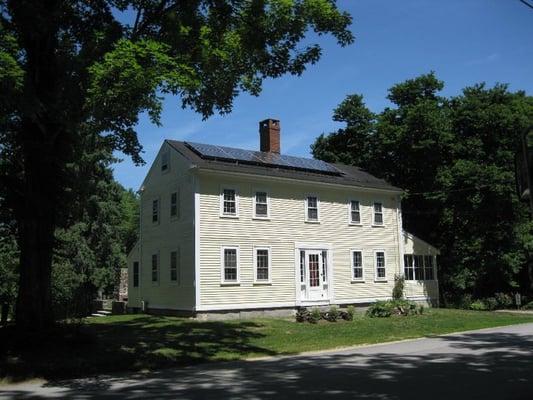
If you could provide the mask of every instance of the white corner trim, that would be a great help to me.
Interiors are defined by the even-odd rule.
[[[194,176],[194,249],[195,271],[194,283],[195,291],[195,304],[194,309],[200,307],[201,298],[200,287],[200,270],[201,272],[200,263],[200,221],[200,199],[201,199],[199,187],[200,185],[200,180],[198,176]]]

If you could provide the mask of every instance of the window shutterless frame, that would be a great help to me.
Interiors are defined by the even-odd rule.
[[[254,284],[270,284],[272,280],[271,272],[272,272],[271,250],[271,246],[254,246],[253,251],[254,278]]]
[[[153,285],[159,285],[160,275],[160,259],[159,252],[155,253],[153,253],[151,257],[151,281]]]
[[[160,215],[160,198],[156,198],[152,200],[152,210],[151,208],[152,222],[154,224],[159,224],[161,216]]]
[[[171,195],[169,197],[170,203],[169,201],[170,208],[169,212],[171,220],[172,219],[179,219],[180,215],[180,196],[179,189],[169,194]]]
[[[383,203],[379,201],[376,201],[372,203],[372,225],[375,226],[384,226],[384,210]]]
[[[349,225],[355,225],[359,226],[362,225],[361,212],[361,204],[360,200],[350,199],[347,204],[348,210],[348,221]]]
[[[163,173],[167,173],[170,169],[170,153],[168,150],[164,150],[161,155],[161,172]]]
[[[240,284],[240,251],[238,246],[222,246],[221,249],[220,259],[221,273],[221,285],[236,285]]]
[[[169,264],[169,278],[171,283],[179,285],[180,283],[180,274],[181,270],[180,265],[181,262],[180,257],[180,249],[178,248],[170,252]]]
[[[133,264],[133,287],[137,288],[138,286],[139,288],[139,263],[138,261],[134,261]]]
[[[314,223],[320,223],[320,201],[319,197],[315,194],[306,195],[304,204],[305,206],[305,222]]]
[[[352,282],[365,282],[364,266],[363,251],[360,249],[350,249],[350,256],[351,278]]]
[[[377,281],[387,281],[387,275],[386,254],[385,250],[377,249],[379,250],[374,250],[374,271],[375,275],[374,280]]]
[[[236,187],[230,186],[221,186],[220,193],[220,217],[229,218],[239,218],[239,193]]]
[[[270,196],[268,190],[259,188],[255,188],[253,192],[253,219],[270,219]]]

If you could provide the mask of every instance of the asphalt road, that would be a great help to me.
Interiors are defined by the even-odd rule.
[[[383,400],[396,399],[423,400],[494,399],[516,399],[533,400],[533,323],[437,337],[290,357],[226,363],[217,363],[145,374],[136,374],[44,383],[34,383],[0,387],[0,399],[48,398],[53,399],[218,399],[374,399]]]

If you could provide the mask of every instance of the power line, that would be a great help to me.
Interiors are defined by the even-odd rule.
[[[518,0],[522,3],[528,7],[532,9],[533,9],[533,4],[528,3],[526,0]]]

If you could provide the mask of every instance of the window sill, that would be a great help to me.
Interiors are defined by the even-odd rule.
[[[310,224],[320,224],[320,221],[318,220],[305,220],[305,223]]]
[[[361,227],[364,225],[361,223],[355,223],[351,222],[347,225],[352,226],[357,226]]]
[[[359,279],[352,279],[351,282],[352,284],[357,283],[365,283],[365,282],[364,278],[363,280]]]
[[[255,216],[251,219],[256,220],[270,221],[272,219],[269,217],[265,217]]]
[[[240,282],[222,282],[221,281],[220,286],[240,286]]]
[[[221,213],[220,218],[233,219],[237,219],[240,217],[237,215],[228,215],[222,214]]]
[[[271,286],[272,284],[272,282],[270,281],[263,281],[265,282],[260,281],[256,281],[252,284],[255,286]]]
[[[374,282],[377,283],[387,283],[388,281],[389,280],[385,279],[381,278],[383,279],[375,279]]]
[[[385,228],[385,225],[383,224],[372,224],[372,227],[381,228]]]

